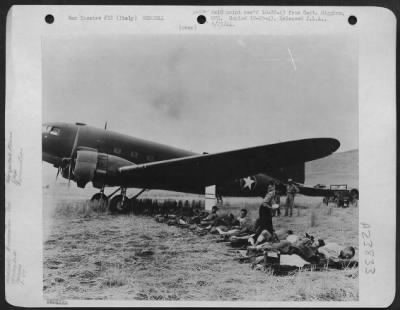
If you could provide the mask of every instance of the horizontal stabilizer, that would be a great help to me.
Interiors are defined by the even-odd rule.
[[[298,186],[300,193],[307,196],[324,197],[330,197],[334,196],[334,192],[332,190],[328,189],[318,188],[310,187]]]

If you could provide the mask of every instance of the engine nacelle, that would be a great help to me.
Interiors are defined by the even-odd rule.
[[[85,187],[88,182],[93,182],[94,187],[100,187],[104,184],[112,184],[118,174],[118,168],[123,166],[132,165],[133,163],[120,157],[103,153],[99,153],[94,150],[84,150],[78,150],[73,171],[74,180],[77,182],[78,187]]]

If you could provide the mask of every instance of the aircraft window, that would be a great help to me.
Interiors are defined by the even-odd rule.
[[[139,153],[135,151],[131,151],[130,154],[130,156],[134,158],[138,158],[139,157]]]
[[[52,127],[51,129],[50,127],[49,133],[52,135],[58,136],[60,133],[60,129],[56,127]]]
[[[154,161],[155,159],[154,155],[147,155],[146,158],[148,161]]]
[[[45,133],[49,133],[52,127],[53,126],[47,125],[42,125],[42,132]]]
[[[116,147],[115,146],[113,150],[115,154],[121,154],[122,152],[122,150],[120,148]]]

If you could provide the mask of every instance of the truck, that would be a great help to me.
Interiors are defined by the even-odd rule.
[[[333,185],[330,185],[330,192],[329,196],[324,196],[323,201],[327,206],[329,202],[335,203],[339,207],[346,208],[352,205],[358,207],[359,193],[358,189],[354,188],[348,188],[347,184],[337,184]],[[317,184],[317,188],[321,188],[322,184]]]

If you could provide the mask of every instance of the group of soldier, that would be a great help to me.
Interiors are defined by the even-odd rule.
[[[281,216],[280,205],[281,194],[277,188],[277,185],[272,181],[268,186],[267,193],[264,199],[264,203],[270,207],[271,209],[272,216]],[[299,193],[299,189],[293,181],[292,179],[289,179],[286,189],[285,216],[293,216],[294,199],[296,194]]]
[[[187,204],[186,208],[177,209],[173,212],[168,214],[159,214],[155,215],[156,221],[187,228],[200,235],[204,235],[209,233],[220,235],[221,241],[228,242],[234,247],[240,247],[244,248],[248,251],[254,251],[258,252],[258,260],[261,260],[261,252],[273,250],[286,255],[297,255],[307,263],[314,263],[319,262],[320,258],[329,259],[332,261],[345,259],[348,260],[354,256],[355,252],[354,248],[350,247],[343,247],[333,243],[326,244],[322,239],[317,240],[307,234],[303,236],[297,236],[290,230],[286,229],[275,231],[272,222],[273,211],[276,211],[276,203],[279,206],[280,195],[277,193],[275,184],[271,183],[268,187],[267,192],[258,210],[258,216],[255,222],[251,220],[246,209],[241,209],[240,214],[236,217],[232,214],[219,214],[219,210],[218,206],[213,206],[210,213],[202,210],[191,207]],[[292,216],[293,212],[294,198],[299,191],[296,185],[290,179],[287,186],[287,196],[285,206],[285,216]]]

